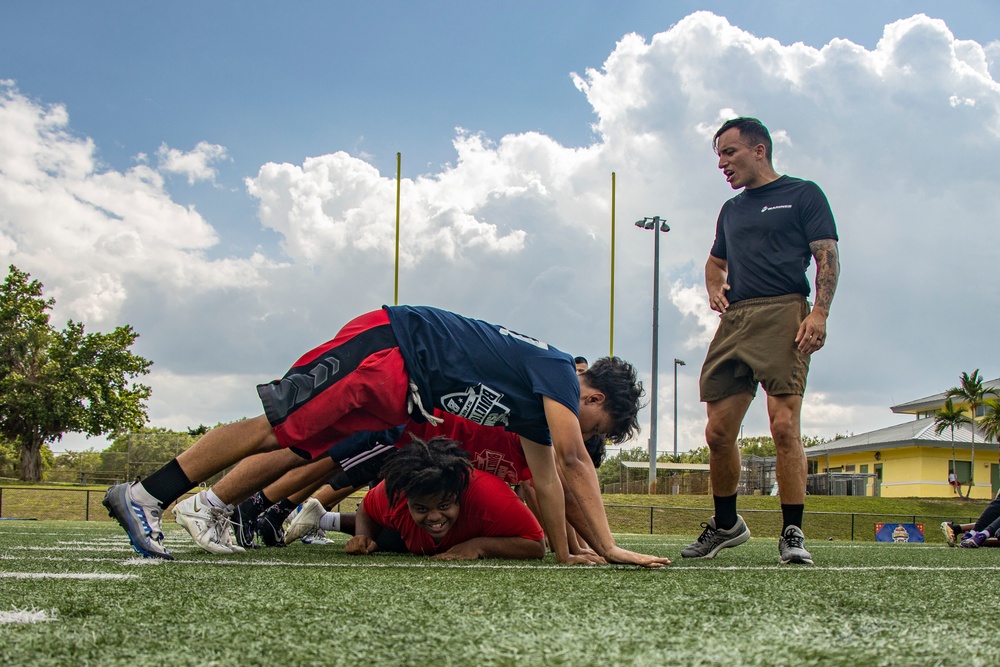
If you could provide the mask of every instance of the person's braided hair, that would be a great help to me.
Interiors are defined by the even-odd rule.
[[[470,484],[473,467],[468,454],[457,441],[441,436],[425,441],[415,437],[386,462],[381,471],[390,505],[394,505],[401,496],[416,497],[442,494],[446,497],[454,497],[457,503]]]

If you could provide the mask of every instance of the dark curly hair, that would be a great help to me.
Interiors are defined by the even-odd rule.
[[[605,395],[604,408],[612,418],[611,432],[605,434],[612,443],[619,444],[628,440],[640,430],[636,414],[643,405],[640,400],[645,394],[642,383],[638,381],[635,367],[623,359],[613,356],[598,359],[585,371],[580,376],[587,384]]]
[[[413,436],[411,442],[402,448],[383,465],[381,472],[390,504],[394,505],[401,496],[412,497],[436,495],[442,493],[447,497],[454,497],[457,503],[470,484],[473,467],[468,454],[458,442],[442,436],[425,441]]]

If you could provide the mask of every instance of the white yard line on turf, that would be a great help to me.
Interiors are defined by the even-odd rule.
[[[29,609],[20,610],[13,608],[9,611],[0,611],[0,624],[12,624],[16,623],[21,624],[44,622],[56,619],[56,611]]]
[[[13,572],[0,572],[0,578],[27,579],[60,579],[83,580],[115,580],[136,579],[139,575],[128,574],[86,573],[35,573]]]
[[[112,563],[120,565],[195,565],[233,567],[276,567],[332,569],[451,569],[518,570],[555,570],[565,572],[586,572],[642,569],[635,566],[614,565],[600,566],[570,566],[551,564],[542,565],[429,562],[407,563],[378,563],[369,561],[354,563],[294,563],[279,561],[209,560],[187,560],[177,559],[170,561],[134,558],[125,561],[115,558],[68,558],[51,556],[31,559],[55,562],[75,562]],[[703,571],[718,571],[723,572],[744,571],[749,572],[770,571],[804,573],[813,572],[867,572],[871,571],[890,572],[894,571],[905,572],[1000,572],[999,565],[940,566],[887,565],[877,566],[834,566],[752,565],[740,566],[698,565],[666,566],[658,570],[662,572]],[[16,560],[9,557],[3,560]]]

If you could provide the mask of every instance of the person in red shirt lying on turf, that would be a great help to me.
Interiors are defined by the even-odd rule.
[[[287,532],[281,534],[282,544],[290,544],[300,538],[307,544],[325,544],[325,531],[333,530],[355,535],[355,516],[353,512],[330,512],[326,510],[340,503],[346,496],[367,485],[374,487],[380,479],[380,468],[414,436],[425,441],[440,435],[455,440],[468,453],[475,469],[493,474],[503,481],[525,492],[519,494],[541,523],[541,515],[536,506],[530,472],[518,435],[499,429],[484,427],[457,416],[435,410],[434,414],[443,420],[439,425],[410,423],[402,432],[388,432],[375,436],[386,442],[395,442],[396,448],[385,448],[377,456],[368,456],[361,461],[345,460],[338,464],[345,469],[331,480],[312,498],[308,498],[315,487],[306,487],[305,492],[291,495],[290,500],[277,503],[264,513],[262,525],[272,527],[260,531],[266,545],[273,546],[277,539],[277,528],[301,501],[301,510],[295,515]],[[596,469],[601,465],[606,452],[603,437],[597,435],[584,442],[587,451]],[[566,525],[570,553],[593,553],[570,526]],[[248,508],[241,506],[240,510],[244,517],[250,517]],[[292,488],[276,483],[266,491],[281,485],[282,491]],[[572,498],[567,496],[567,507],[573,509]],[[340,456],[354,453],[353,446]],[[331,455],[336,456],[337,447],[331,447]]]
[[[439,437],[425,442],[416,438],[388,461],[382,469],[383,480],[367,494],[356,516],[355,534],[344,547],[347,554],[367,555],[379,550],[403,550],[444,560],[469,560],[483,558],[540,559],[545,553],[542,528],[534,516],[507,485],[495,476],[473,469],[468,453],[453,440]]]

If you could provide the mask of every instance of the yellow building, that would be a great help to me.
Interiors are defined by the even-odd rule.
[[[865,495],[892,497],[948,497],[955,494],[947,479],[952,466],[952,431],[948,427],[939,435],[935,433],[934,416],[947,400],[943,393],[891,407],[894,413],[915,415],[915,420],[894,426],[813,446],[806,450],[811,474],[839,473],[869,475]],[[973,429],[971,425],[963,425],[954,429],[954,454],[956,475],[962,484],[962,495],[968,490],[970,475],[974,471],[974,485],[968,497],[989,500],[1000,491],[1000,470],[997,442],[988,441],[981,430],[975,429],[975,444],[973,453]],[[1000,390],[1000,379],[984,382],[984,386]]]

